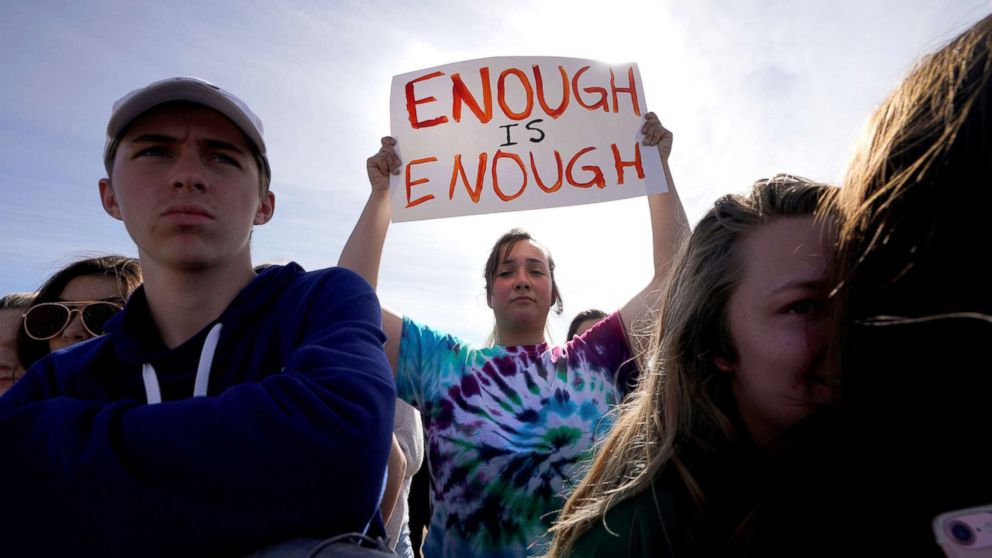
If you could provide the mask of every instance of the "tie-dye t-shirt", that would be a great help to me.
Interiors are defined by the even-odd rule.
[[[613,424],[609,412],[624,396],[636,367],[630,361],[630,351],[618,312],[563,346],[535,345],[474,348],[459,339],[404,318],[397,374],[398,396],[421,409],[428,438],[427,456],[432,478],[432,517],[423,555],[433,558],[483,556],[515,557],[542,553],[547,541],[546,533],[563,504],[568,491],[578,482],[582,461]]]

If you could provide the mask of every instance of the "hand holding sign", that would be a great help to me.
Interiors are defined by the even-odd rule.
[[[381,146],[379,151],[367,160],[367,171],[373,192],[388,191],[390,184],[390,175],[399,175],[401,162],[394,149],[396,142],[394,138],[387,136],[381,139]]]
[[[636,64],[610,66],[600,62],[563,58],[517,58],[488,58],[457,63],[397,76],[393,79],[391,102],[391,125],[398,155],[403,159],[403,171],[391,180],[392,221],[400,221],[591,203],[668,191],[659,156],[652,149],[641,154],[639,132],[644,132],[646,145],[668,140],[656,118],[642,117],[643,93]],[[545,82],[544,76],[556,74],[561,78]]]

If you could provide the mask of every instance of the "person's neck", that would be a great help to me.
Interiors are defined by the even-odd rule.
[[[544,326],[536,330],[527,329],[525,330],[516,330],[509,328],[501,328],[497,327],[497,333],[496,344],[504,346],[531,345],[536,345],[545,342],[544,331]]]
[[[163,266],[141,259],[145,291],[151,316],[165,345],[171,349],[177,347],[195,335],[208,324],[218,318],[237,295],[255,276],[249,260],[231,262],[225,265],[206,269],[177,269]]]

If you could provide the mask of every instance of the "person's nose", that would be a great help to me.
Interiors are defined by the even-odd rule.
[[[92,336],[85,328],[82,323],[81,312],[77,309],[73,309],[70,314],[69,322],[63,330],[60,337],[71,345],[91,338]]]
[[[191,147],[187,147],[182,149],[172,169],[173,173],[171,183],[174,188],[181,189],[185,188],[199,190],[205,190],[207,186],[207,182],[204,164],[195,148]]]
[[[530,278],[526,270],[520,270],[515,274],[514,281],[514,289],[530,289]]]

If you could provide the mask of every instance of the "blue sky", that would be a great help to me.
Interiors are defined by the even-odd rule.
[[[193,75],[210,80],[241,96],[264,121],[278,206],[272,222],[255,230],[254,255],[256,262],[295,260],[309,268],[332,266],[368,195],[364,163],[389,129],[388,94],[392,75],[460,60],[493,56],[552,55],[639,63],[648,105],[676,135],[671,168],[692,222],[720,195],[744,190],[756,179],[786,172],[837,183],[862,123],[914,62],[989,12],[989,2],[968,0],[694,1],[395,2],[376,1],[278,2],[216,0],[211,2],[4,2],[0,47],[5,70],[0,80],[0,187],[4,193],[0,226],[0,293],[37,288],[51,272],[77,257],[99,253],[137,253],[122,224],[103,214],[97,194],[105,127],[112,103],[130,90],[171,75]],[[551,325],[560,340],[572,315],[590,306],[615,310],[648,282],[651,267],[646,202],[636,199],[589,206],[395,224],[390,230],[379,280],[383,305],[479,343],[492,325],[482,292],[482,270],[489,247],[502,232],[517,225],[528,229],[553,252],[567,311]]]

